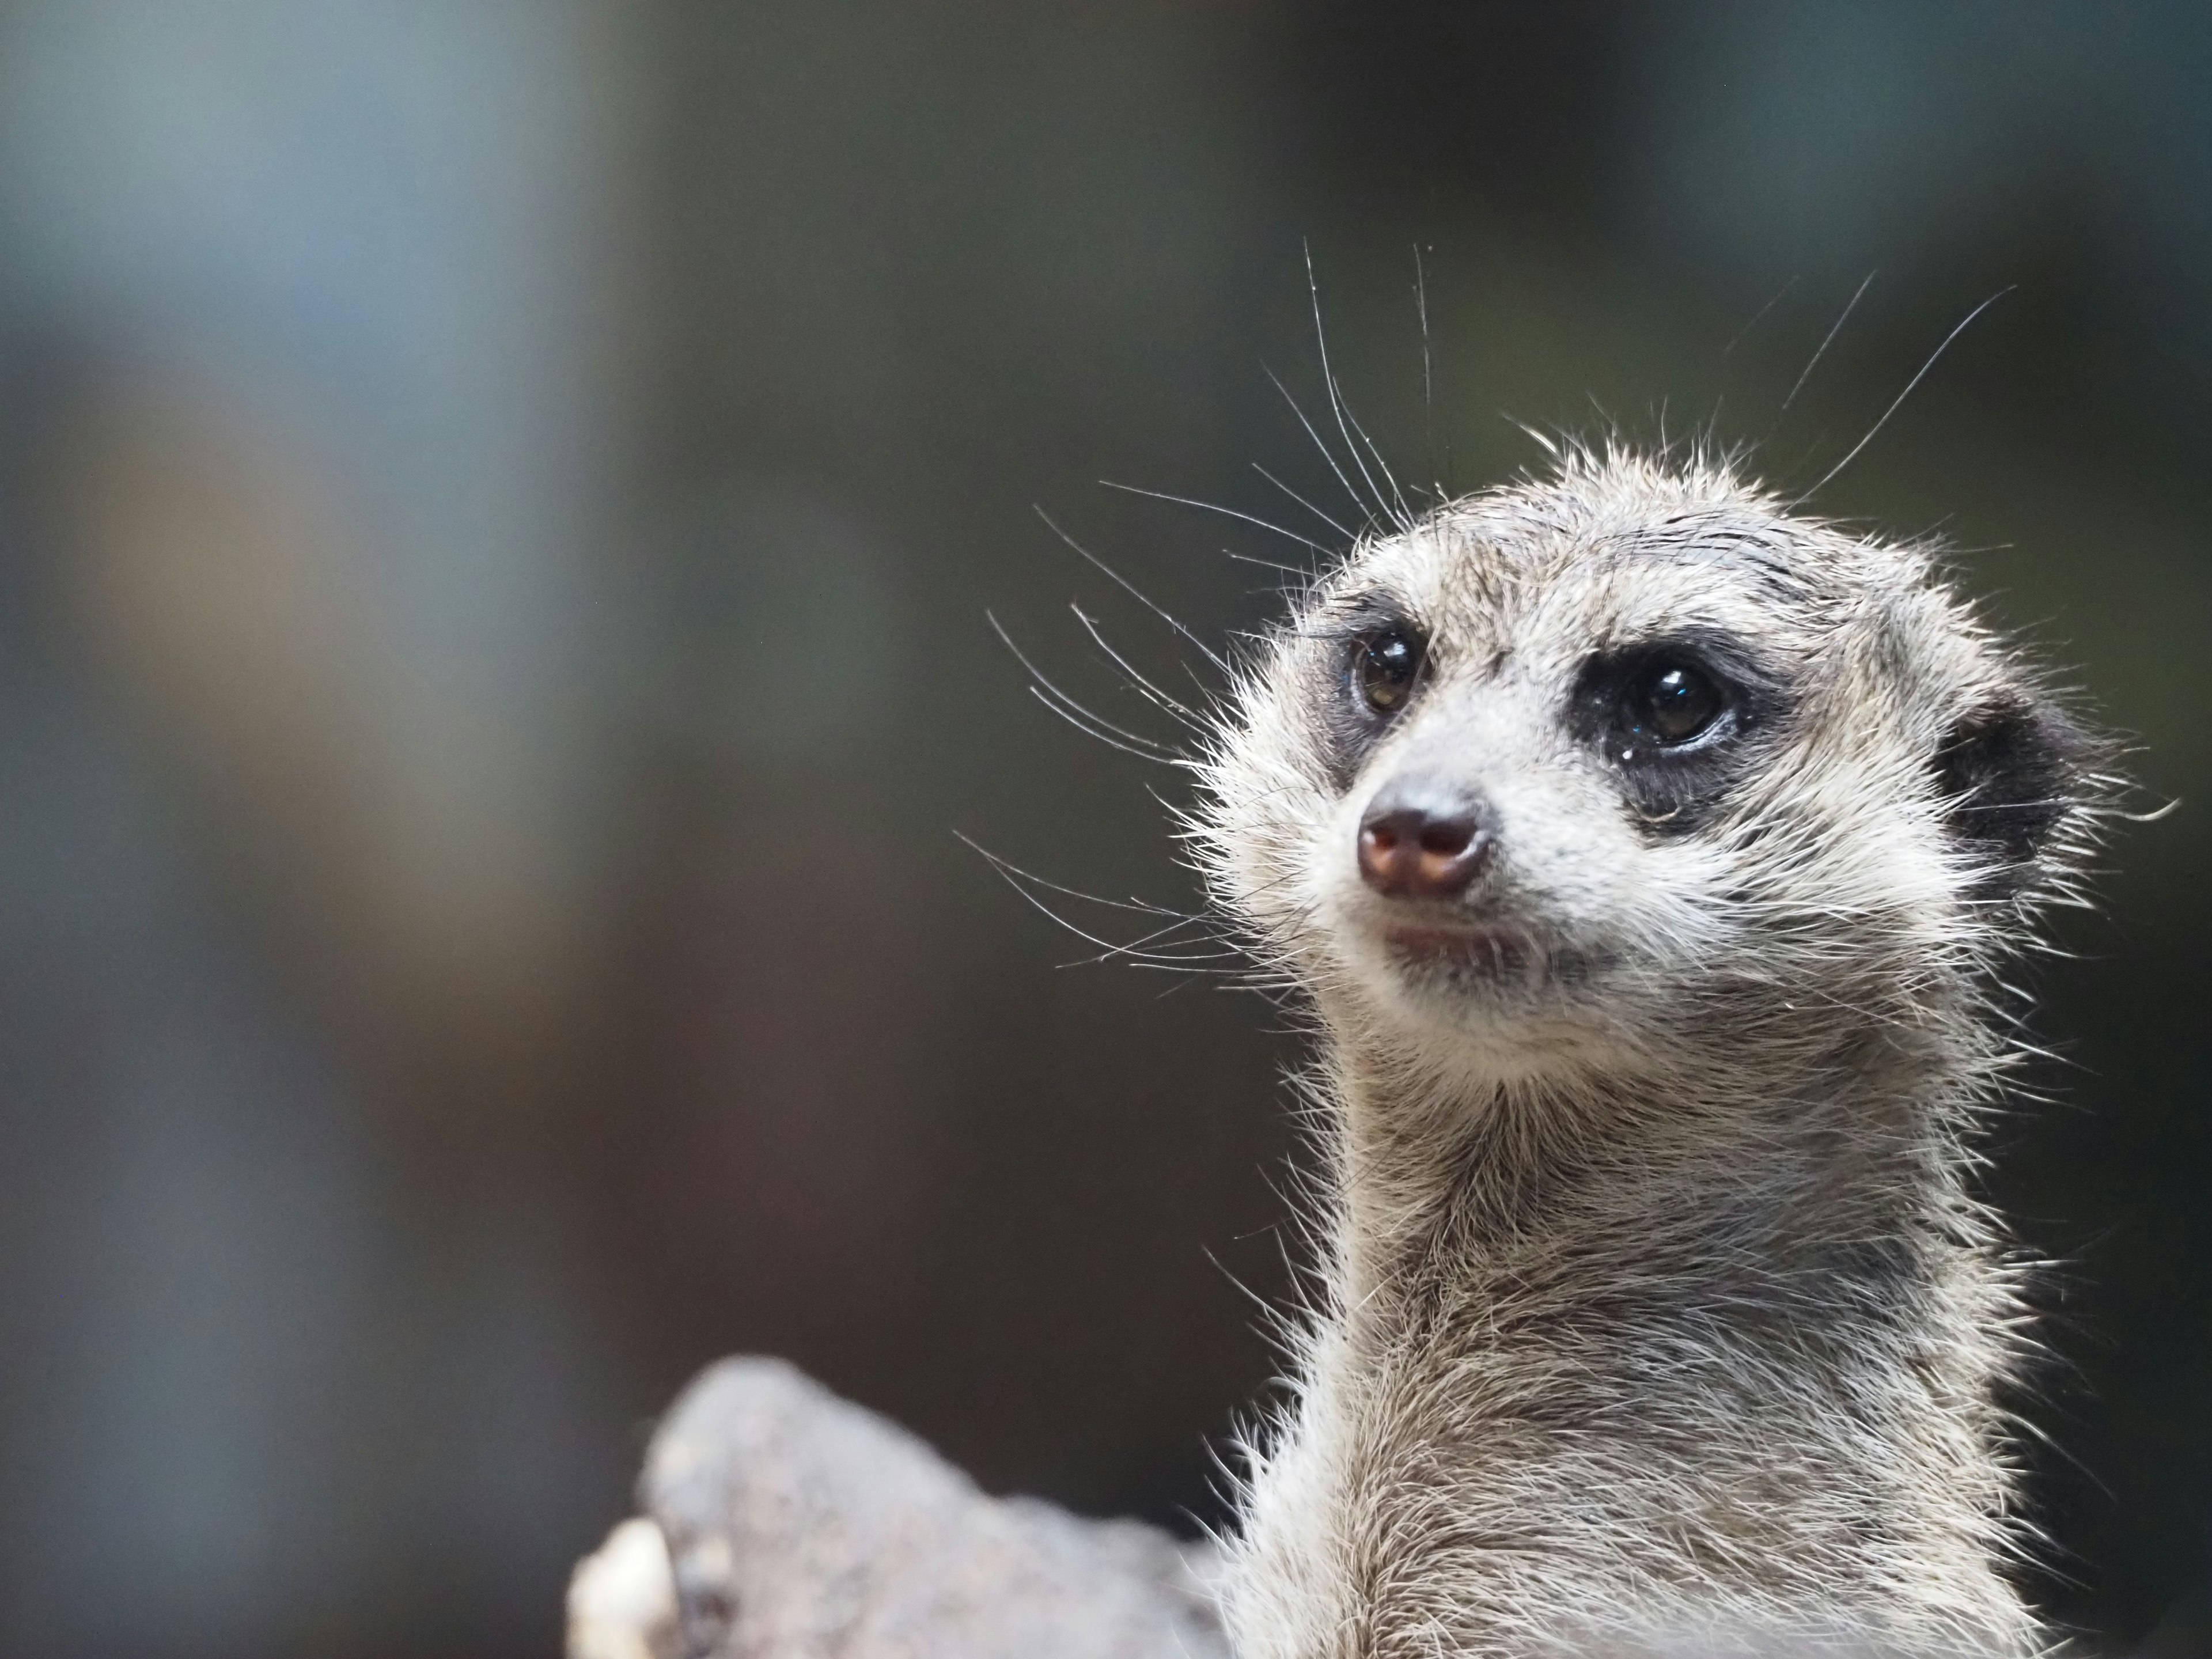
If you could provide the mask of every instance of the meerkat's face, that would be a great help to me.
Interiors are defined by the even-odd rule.
[[[1616,459],[1451,506],[1402,533],[1364,545],[1311,595],[1244,692],[1241,721],[1216,758],[1208,844],[1216,884],[1328,1006],[1389,1029],[1406,1052],[1477,1048],[1492,1067],[1617,1063],[1624,1048],[1659,1056],[1692,1033],[1710,1047],[1714,1019],[1786,1035],[1795,1010],[1891,994],[1935,963],[1986,947],[1997,910],[2013,917],[2078,796],[2071,730],[1930,575],[1922,556],[1793,519],[1719,472],[1676,473]]]

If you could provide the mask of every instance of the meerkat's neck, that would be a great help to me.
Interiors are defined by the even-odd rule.
[[[1973,1241],[1972,1210],[1960,1197],[1959,1139],[1985,1058],[1983,1034],[1875,1028],[1764,1061],[1738,1054],[1696,1068],[1595,1071],[1564,1080],[1469,1072],[1452,1077],[1340,1043],[1328,1063],[1341,1220],[1341,1267],[1358,1322],[1390,1319],[1430,1298],[1457,1298],[1534,1255],[1550,1264],[1548,1273],[1603,1285],[1613,1306],[1625,1283],[1647,1290],[1633,1304],[1649,1312],[1721,1275],[1737,1295],[1702,1318],[1741,1313],[1765,1325],[1783,1308],[1847,1292],[1852,1279],[1872,1272],[1887,1286]],[[1647,1266],[1624,1279],[1624,1259]]]
[[[1255,1484],[1243,1555],[1244,1648],[1255,1656],[1680,1650],[1826,1641],[1850,1632],[1853,1653],[2014,1656],[2035,1650],[2033,1620],[1990,1564],[2005,1549],[2008,1489],[1991,1391],[2003,1372],[2013,1292],[1962,1188],[1957,1139],[1995,1042],[1966,1021],[1876,1025],[1780,1060],[1737,1058],[1696,1072],[1589,1077],[1570,1086],[1419,1068],[1340,1035],[1328,1066],[1337,1197],[1330,1290],[1291,1423]]]

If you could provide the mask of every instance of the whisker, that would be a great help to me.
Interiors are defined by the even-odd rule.
[[[1794,274],[1772,297],[1760,307],[1729,342],[1721,354],[1723,357],[1729,356],[1735,348],[1794,287],[1800,278]]]
[[[1069,608],[1098,648],[1126,675],[1139,692],[1165,711],[1195,730],[1207,730],[1206,721],[1153,684],[1107,641],[1097,622],[1074,603]]]
[[[1289,405],[1300,424],[1320,451],[1330,470],[1363,517],[1372,522],[1373,514],[1367,502],[1352,485],[1337,461],[1333,450],[1327,445],[1288,389],[1271,368],[1263,363],[1262,369]]]
[[[1075,540],[1045,513],[1042,507],[1033,504],[1033,510],[1048,528],[1068,547],[1118,585],[1199,650],[1221,673],[1231,673],[1229,665],[1191,630],[1139,591],[1132,583]]]
[[[1079,927],[1043,902],[1018,883],[1007,877],[1009,884],[1024,901],[1067,932],[1088,944],[1110,953],[1115,948],[1111,942],[1097,937]]]
[[[1792,512],[1844,470],[1875,437],[1952,343],[1980,315],[2017,286],[2009,284],[1981,302],[1946,336],[1893,403],[1853,448],[1813,486],[1789,504]]]
[[[1269,483],[1328,526],[1348,543],[1356,539],[1355,534],[1257,463],[1252,463],[1253,470]]]
[[[1432,361],[1430,326],[1425,295],[1425,276],[1421,248],[1418,240],[1413,246],[1416,275],[1415,294],[1422,348],[1424,417],[1427,467],[1431,476],[1432,486],[1441,496],[1443,493],[1443,484],[1433,477],[1437,471]]]
[[[1310,570],[1237,552],[1233,549],[1223,548],[1221,551],[1227,557],[1234,561],[1302,578],[1310,581],[1314,574]]]
[[[995,854],[964,833],[955,829],[954,836],[983,858],[1005,878],[1024,882],[1086,902],[1106,908],[1193,922],[1209,919],[1202,913],[1185,913],[1139,900],[1118,901],[1081,891],[1052,881],[1019,866],[1002,855]]]
[[[1053,708],[1054,701],[1091,725],[1104,732],[1109,732],[1128,743],[1152,751],[1152,758],[1180,757],[1170,747],[1121,727],[1091,711],[1045,676],[1018,647],[993,612],[986,611],[987,621],[1001,641],[1036,683],[1031,691],[1050,694],[1049,700],[1040,695],[1040,699]]]
[[[1376,504],[1381,517],[1401,528],[1409,528],[1412,516],[1378,453],[1374,456],[1398,501],[1399,516],[1394,520],[1381,491],[1360,457],[1359,444],[1354,441],[1352,431],[1358,427],[1341,394],[1329,362],[1318,294],[1317,281],[1309,242],[1304,249],[1318,353],[1325,386],[1340,432],[1355,464]],[[1360,440],[1367,440],[1364,429],[1359,430]],[[1368,450],[1375,450],[1370,439],[1367,441]]]
[[[1181,957],[1162,952],[1146,952],[1139,948],[1144,939],[1125,946],[1100,937],[1079,926],[1038,898],[1001,867],[999,872],[1026,902],[1068,933],[1098,949],[1100,956],[1059,964],[1062,968],[1091,965],[1125,957],[1133,966],[1191,974],[1221,975],[1224,969],[1198,965],[1236,952],[1203,952],[1193,957]],[[996,866],[1002,862],[986,852],[984,855]]]
[[[1134,966],[1186,972],[1219,974],[1226,970],[1214,964],[1235,961],[1243,954],[1232,945],[1212,950],[1170,951],[1142,949],[1142,940],[1127,946],[1115,946],[1103,950],[1099,955],[1071,960],[1060,965],[1066,967],[1103,965],[1115,960],[1124,960]],[[1195,945],[1205,942],[1194,940],[1189,943]]]
[[[1871,269],[1828,331],[1779,407],[1786,411],[1869,287],[1877,272]]]
[[[1379,449],[1350,407],[1339,395],[1340,404],[1353,431],[1372,457],[1389,486],[1398,509],[1394,523],[1401,530],[1411,530],[1416,517]]]
[[[1099,483],[1103,487],[1152,499],[1214,513],[1264,529],[1307,547],[1319,554],[1329,550],[1310,539],[1286,528],[1237,510],[1205,501],[1184,497],[1102,478]]]
[[[1039,702],[1076,729],[1113,749],[1155,763],[1179,769],[1187,767],[1190,763],[1179,757],[1133,745],[1087,722],[1079,705],[1064,705],[1055,701],[1040,686],[1033,685],[1027,689]]]
[[[1098,965],[1118,957],[1135,962],[1189,964],[1230,958],[1239,953],[1232,947],[1214,951],[1197,951],[1178,955],[1159,951],[1149,951],[1144,947],[1170,938],[1189,923],[1178,921],[1144,935],[1132,941],[1104,949],[1100,955],[1060,964],[1063,967]],[[1194,939],[1189,943],[1195,945],[1206,942]]]

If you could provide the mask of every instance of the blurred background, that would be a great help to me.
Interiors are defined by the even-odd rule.
[[[2055,1543],[2036,1595],[2101,1646],[2212,1654],[2212,11],[2195,3],[1799,5],[826,0],[0,0],[0,1649],[22,1656],[516,1656],[556,1652],[566,1569],[620,1514],[650,1420],[696,1367],[727,1351],[774,1350],[918,1430],[993,1486],[1182,1524],[1214,1515],[1206,1449],[1270,1370],[1244,1291],[1279,1288],[1288,1041],[1256,998],[1109,964],[1026,905],[955,832],[1072,888],[1177,903],[1189,896],[1162,805],[1182,784],[1055,721],[984,621],[988,606],[1047,672],[1149,731],[1066,608],[1079,600],[1149,672],[1206,675],[1199,654],[1054,538],[1035,503],[1208,641],[1267,619],[1286,541],[1097,485],[1106,478],[1321,527],[1252,469],[1346,511],[1268,371],[1312,408],[1319,383],[1306,248],[1346,393],[1401,473],[1464,489],[1540,460],[1513,421],[1752,442],[1763,471],[1802,488],[1844,457],[1970,309],[2005,289],[1820,501],[1830,511],[1954,541],[1969,583],[2090,686],[2169,818],[2125,835],[2103,915],[2069,922],[2074,957],[2039,969],[2051,1095],[2004,1123],[1990,1187],[2057,1275],[2033,1500]]]

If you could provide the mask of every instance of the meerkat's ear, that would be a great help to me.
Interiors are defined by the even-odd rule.
[[[1987,859],[1992,877],[2013,894],[2034,884],[2039,858],[2051,847],[2053,836],[2093,804],[2100,788],[2098,775],[2099,740],[2064,710],[2040,692],[2009,687],[1984,699],[1955,721],[1934,757],[1934,768],[1951,830]]]

